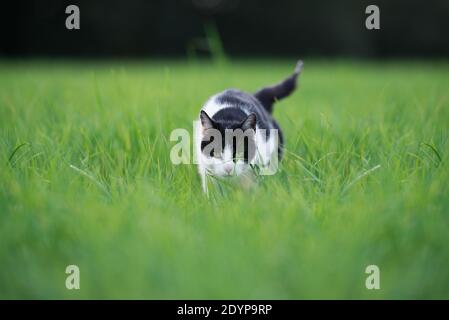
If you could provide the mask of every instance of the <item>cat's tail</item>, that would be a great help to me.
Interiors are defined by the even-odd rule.
[[[254,95],[262,104],[266,110],[271,114],[273,110],[273,104],[278,100],[280,100],[288,96],[293,92],[296,87],[298,75],[301,73],[303,66],[302,60],[299,60],[296,65],[295,69],[292,75],[287,78],[279,83],[275,85],[263,88],[256,92]]]

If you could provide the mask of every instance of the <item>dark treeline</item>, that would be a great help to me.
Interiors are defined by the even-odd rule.
[[[213,53],[221,52],[220,47],[230,56],[312,56],[389,57],[449,57],[449,0],[346,0],[342,1],[332,0],[278,0],[120,0],[101,1],[95,0],[41,0],[29,1],[19,0],[2,5],[2,40],[0,44],[0,57],[50,57],[54,56],[87,57],[108,57],[185,56],[191,54],[208,54],[211,43]],[[66,16],[65,9],[70,3],[79,6],[81,14],[81,30],[66,30],[65,25]],[[366,30],[365,25],[365,7],[371,3],[380,7],[380,30]]]

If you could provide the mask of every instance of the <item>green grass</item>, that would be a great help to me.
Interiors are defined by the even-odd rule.
[[[192,121],[198,114],[201,104],[213,93],[232,86],[250,91],[281,79],[292,71],[295,61],[232,62],[220,64],[170,62],[146,63],[84,63],[17,62],[0,64],[0,298],[256,298],[279,299],[328,298],[449,298],[449,157],[449,63],[392,62],[388,63],[320,62],[306,60],[299,90],[288,99],[276,104],[275,115],[285,132],[287,152],[277,175],[263,177],[256,189],[249,192],[226,186],[212,192],[210,199],[203,196],[195,165],[173,166],[170,161],[170,131],[176,128],[192,129]],[[67,290],[65,269],[68,264],[77,264],[81,271],[81,290]],[[367,290],[365,268],[371,264],[379,265],[381,275],[381,290]]]

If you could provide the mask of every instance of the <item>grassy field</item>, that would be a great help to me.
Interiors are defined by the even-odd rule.
[[[174,166],[170,161],[170,132],[177,127],[192,130],[192,121],[198,114],[201,104],[213,93],[232,86],[250,91],[281,79],[295,67],[293,61],[232,62],[221,64],[169,62],[113,63],[16,62],[0,63],[0,298],[265,298],[269,299],[352,298],[372,299],[389,298],[449,298],[449,130],[449,64],[408,62],[382,63],[306,61],[300,87],[292,97],[277,104],[275,115],[285,132],[287,152],[278,174],[262,178],[258,187],[250,192],[226,186],[213,190],[209,200],[203,195],[195,165]],[[79,265],[81,273],[81,290],[67,290],[65,268],[71,264]],[[372,263],[380,267],[381,290],[367,290],[365,268]]]

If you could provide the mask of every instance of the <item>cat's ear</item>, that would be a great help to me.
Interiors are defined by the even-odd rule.
[[[256,114],[254,113],[252,113],[248,115],[246,119],[242,122],[241,127],[243,131],[248,130],[246,129],[251,129],[255,130],[256,128],[256,120],[257,122]]]
[[[214,121],[209,117],[205,111],[201,110],[200,114],[200,118],[203,129],[206,130],[214,128]]]

